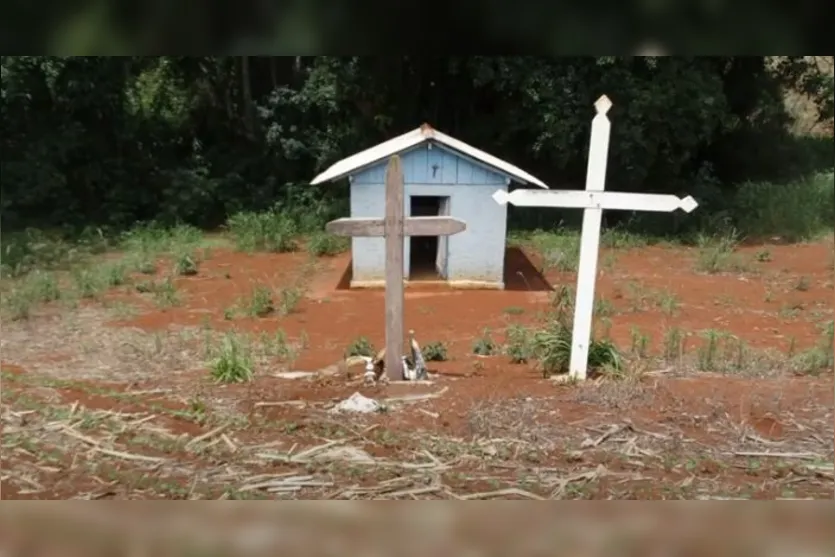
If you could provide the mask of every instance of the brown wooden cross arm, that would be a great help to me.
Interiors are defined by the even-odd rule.
[[[453,235],[466,230],[466,223],[453,217],[435,216],[425,216],[421,217],[405,217],[403,221],[403,237]],[[335,235],[357,237],[385,237],[385,219],[377,218],[339,218],[326,224],[326,231]]]
[[[381,218],[342,218],[327,223],[326,230],[331,234],[354,237],[384,237],[386,249],[385,271],[386,275],[385,288],[385,316],[386,358],[385,365],[388,377],[394,381],[402,378],[403,333],[404,295],[403,273],[404,259],[404,237],[453,235],[466,230],[466,223],[458,219],[440,216],[422,217],[404,217],[404,191],[402,165],[398,155],[391,157],[386,170],[385,183],[385,216]]]

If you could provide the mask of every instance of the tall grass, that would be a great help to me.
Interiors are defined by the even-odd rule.
[[[731,217],[740,231],[749,238],[761,238],[777,236],[786,241],[792,242],[808,240],[826,230],[831,231],[835,223],[835,175],[831,173],[821,173],[802,180],[785,184],[777,184],[766,182],[751,182],[740,185],[733,198]]]
[[[288,252],[295,251],[298,246],[296,239],[299,233],[299,226],[294,219],[277,208],[260,213],[252,212],[242,212],[232,215],[227,222],[227,228],[238,250],[246,252],[264,251],[273,252]]]
[[[818,173],[786,183],[766,182],[746,182],[733,187],[716,184],[695,184],[688,191],[701,204],[692,214],[664,214],[636,212],[627,220],[602,232],[601,244],[608,247],[625,248],[651,244],[666,239],[695,244],[705,236],[724,236],[735,234],[741,240],[763,240],[777,237],[786,242],[807,241],[833,229],[835,225],[835,173],[829,171]],[[543,257],[544,267],[569,271],[576,270],[580,227],[576,226],[556,225],[552,228],[529,231],[511,231],[511,238],[532,245]],[[545,208],[531,210],[554,211]]]
[[[83,261],[91,255],[105,252],[114,242],[99,229],[90,228],[72,238],[60,231],[50,231],[31,228],[20,231],[2,234],[0,254],[0,277],[19,277],[35,269],[45,270],[74,265]]]
[[[504,352],[513,363],[521,363],[534,360],[544,377],[568,372],[572,345],[573,327],[574,295],[572,289],[564,287],[555,292],[552,301],[552,310],[543,326],[536,328],[530,328],[515,324],[510,326],[507,331]],[[619,374],[624,366],[623,354],[609,338],[597,338],[593,335],[590,341],[588,357],[588,367],[592,370],[600,370],[612,374]]]
[[[166,227],[156,223],[148,223],[136,227],[122,234],[121,238],[120,247],[127,251],[154,254],[174,251],[189,247],[194,248],[203,240],[203,234],[201,230],[189,225],[180,225],[172,227]]]
[[[272,207],[264,211],[244,211],[233,214],[227,219],[226,227],[239,251],[252,252],[256,251],[279,252],[295,251],[300,247],[302,236],[310,237],[307,247],[311,255],[331,255],[346,250],[349,242],[324,234],[325,223],[339,216],[348,216],[347,196],[333,194],[333,189],[323,191],[311,187],[307,184],[290,184],[283,195]]]
[[[128,252],[132,258],[138,260],[155,256],[165,252],[195,248],[203,239],[202,231],[192,226],[182,225],[171,227],[151,223],[140,225],[124,233],[107,235],[102,229],[87,229],[76,235],[69,235],[60,231],[49,231],[30,229],[12,233],[3,233],[0,254],[0,272],[4,278],[19,277],[35,269],[46,270],[75,267],[88,261],[90,257],[116,248]]]

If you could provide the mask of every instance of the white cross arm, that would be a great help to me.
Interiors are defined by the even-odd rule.
[[[627,210],[661,212],[670,212],[680,209],[688,213],[693,211],[699,204],[690,196],[683,198],[668,194],[650,194],[604,191],[564,190],[538,190],[518,189],[510,193],[503,190],[497,190],[493,195],[493,199],[500,204],[510,203],[517,206],[615,210]]]

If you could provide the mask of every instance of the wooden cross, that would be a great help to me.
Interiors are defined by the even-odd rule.
[[[399,156],[395,155],[390,158],[385,174],[385,218],[342,218],[327,223],[326,230],[335,235],[355,237],[385,237],[385,333],[386,343],[385,368],[390,380],[403,380],[402,364],[404,331],[403,323],[404,291],[404,237],[417,236],[446,236],[456,234],[466,230],[466,223],[456,218],[442,216],[404,217],[404,205],[405,201],[402,166]]]
[[[586,379],[587,365],[592,325],[593,307],[602,215],[603,209],[671,212],[679,208],[688,213],[693,211],[699,204],[690,196],[681,199],[674,195],[629,193],[623,192],[604,191],[610,131],[610,122],[606,115],[613,104],[604,94],[595,103],[596,115],[593,119],[585,190],[538,190],[518,189],[509,194],[503,190],[496,191],[492,197],[500,204],[511,203],[518,206],[577,208],[584,209],[577,283],[569,374],[571,378]]]

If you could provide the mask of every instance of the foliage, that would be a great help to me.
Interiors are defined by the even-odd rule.
[[[511,324],[506,331],[506,341],[504,349],[505,353],[510,359],[511,363],[519,364],[529,362],[534,356],[533,330],[517,324]]]
[[[253,288],[251,296],[247,302],[246,306],[247,314],[253,317],[264,317],[272,313],[275,309],[272,292],[270,289],[262,285],[258,285]]]
[[[197,274],[199,269],[199,262],[192,252],[185,251],[181,251],[175,255],[174,270],[175,274],[183,276],[193,276]]]
[[[823,229],[831,228],[835,219],[835,180],[832,173],[825,174],[821,173],[804,179],[784,184],[776,184],[765,182],[750,182],[741,184],[735,195],[736,224],[742,230],[747,231],[749,237],[757,237],[762,238],[777,234],[785,241],[793,242],[811,239]]]
[[[696,262],[696,270],[712,274],[730,270],[740,270],[741,261],[735,256],[734,251],[738,244],[738,237],[735,231],[729,231],[720,235],[700,234],[697,240],[697,244],[699,249]]]
[[[702,202],[698,215],[686,219],[673,215],[643,215],[628,222],[635,228],[669,233],[687,232],[687,226],[705,226],[715,213],[729,213],[742,234],[772,232],[767,226],[787,226],[786,236],[806,236],[797,226],[800,205],[820,198],[806,190],[815,171],[829,171],[833,165],[831,135],[820,140],[794,137],[784,98],[789,89],[812,103],[813,123],[832,119],[832,78],[807,57],[593,57],[445,56],[424,55],[383,57],[120,56],[98,57],[2,56],[0,207],[4,232],[51,227],[59,238],[87,227],[111,238],[110,230],[131,227],[138,222],[181,223],[210,228],[229,222],[243,248],[279,251],[294,249],[291,234],[320,230],[325,220],[346,214],[346,187],[337,185],[309,186],[310,178],[333,161],[426,122],[528,169],[554,187],[577,187],[584,182],[591,104],[604,92],[614,100],[608,188],[629,191],[690,192]],[[556,223],[577,223],[578,211],[511,210],[513,227],[552,229]],[[5,273],[33,255],[3,252]],[[766,184],[793,184],[793,207],[775,216],[790,194]],[[331,253],[336,245],[321,238],[313,244],[315,252]],[[823,220],[834,211],[830,196],[813,219]],[[630,216],[606,215],[608,225],[621,223]],[[774,195],[780,202],[763,200],[761,194]],[[766,220],[748,216],[760,212]]]
[[[316,232],[309,237],[307,244],[308,251],[311,255],[318,256],[331,256],[348,251],[350,247],[350,241],[348,238],[337,236],[323,232]]]
[[[219,347],[215,351],[214,357],[209,363],[209,367],[212,378],[219,383],[238,383],[250,381],[254,375],[254,363],[250,347],[246,340],[234,333],[227,333],[223,338]]]
[[[423,358],[427,361],[446,361],[448,358],[448,350],[446,345],[440,341],[436,341],[434,342],[430,342],[423,346],[421,351]]]
[[[281,315],[286,316],[296,311],[297,307],[302,300],[304,294],[301,288],[295,287],[288,287],[280,290],[278,308]]]
[[[375,355],[375,350],[373,345],[368,338],[364,336],[361,336],[356,339],[346,348],[345,355],[347,357],[357,356],[374,357]]]
[[[519,362],[535,359],[544,376],[569,372],[573,330],[574,294],[570,287],[564,286],[554,292],[552,299],[552,312],[548,317],[544,327],[535,330],[515,329],[509,337],[512,349],[508,351],[512,359]],[[604,370],[610,372],[621,372],[624,363],[622,355],[618,347],[609,338],[596,338],[592,335],[588,352],[587,365],[590,370]]]
[[[251,252],[255,251],[284,252],[294,251],[296,247],[296,238],[298,230],[295,222],[276,209],[259,213],[253,212],[240,212],[232,215],[227,222],[227,226],[237,248],[242,251]]]
[[[569,322],[559,319],[551,319],[544,328],[535,332],[532,340],[533,352],[544,375],[546,376],[568,372],[569,368],[572,340],[572,329]],[[623,366],[623,360],[617,347],[608,339],[592,339],[588,355],[588,368],[594,370],[605,369],[615,371],[621,370]]]
[[[814,347],[798,354],[792,359],[792,367],[795,372],[804,374],[817,375],[824,373],[832,369],[835,364],[835,321],[829,320],[820,326],[821,333],[819,338]]]
[[[489,329],[484,329],[481,335],[474,340],[472,346],[472,353],[479,356],[492,356],[498,353],[499,347],[493,338]]]
[[[560,271],[576,271],[579,263],[580,242],[578,236],[559,229],[553,233],[540,230],[534,231],[530,238],[532,244],[542,256],[544,270],[553,269]]]

